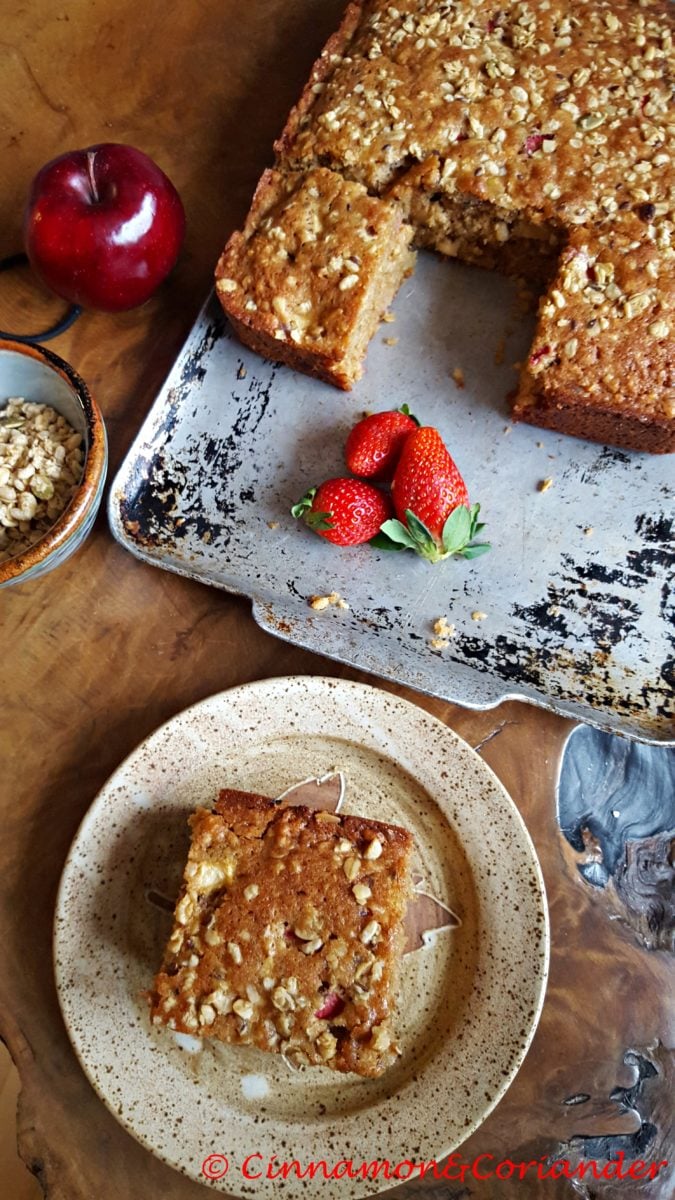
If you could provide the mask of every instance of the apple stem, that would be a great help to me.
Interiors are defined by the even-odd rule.
[[[91,190],[95,204],[99,202],[99,196],[94,175],[94,163],[96,155],[96,151],[87,151],[87,167]]]

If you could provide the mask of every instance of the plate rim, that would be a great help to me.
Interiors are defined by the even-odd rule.
[[[113,781],[154,738],[159,737],[177,720],[192,717],[196,711],[234,696],[244,696],[253,691],[263,692],[271,686],[309,687],[346,689],[354,695],[375,693],[380,700],[418,711],[455,744],[459,745],[480,763],[480,768],[502,795],[511,820],[515,822],[527,852],[527,859],[537,883],[537,904],[542,914],[541,955],[535,961],[537,983],[533,1014],[527,1033],[491,1100],[481,1111],[480,1118],[470,1122],[460,1140],[438,1150],[434,1160],[440,1162],[456,1150],[483,1125],[512,1085],[526,1058],[537,1030],[547,995],[551,954],[551,922],[545,882],[536,848],[526,823],[511,795],[496,773],[475,749],[453,729],[433,713],[408,698],[373,684],[322,674],[293,674],[256,679],[215,692],[178,711],[153,729],[118,764],[95,794],[74,833],[63,864],[56,895],[51,940],[53,974],[59,1007],[71,1047],[85,1076],[98,1098],[121,1127],[156,1159],[188,1178],[203,1185],[208,1182],[184,1163],[157,1149],[148,1137],[112,1106],[79,1046],[67,1012],[58,957],[58,945],[64,911],[64,895],[70,870],[82,836],[98,814],[104,795]],[[374,1179],[350,1180],[348,1187],[335,1189],[335,1183],[342,1184],[344,1180],[321,1180],[325,1197],[359,1197],[385,1193],[404,1184],[402,1180],[381,1180],[379,1174]],[[215,1189],[235,1198],[247,1195],[228,1175],[215,1183]],[[303,1183],[290,1176],[284,1185],[289,1196],[299,1195],[303,1187],[295,1189],[293,1183]]]

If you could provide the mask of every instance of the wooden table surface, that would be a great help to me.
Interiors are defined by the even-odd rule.
[[[143,565],[113,542],[103,512],[85,548],[54,574],[2,593],[0,627],[2,796],[3,835],[0,852],[0,1031],[18,1065],[23,1085],[18,1122],[21,1155],[54,1200],[199,1197],[200,1187],[170,1170],[132,1140],[97,1099],[76,1062],[60,1017],[52,974],[51,929],[57,881],[73,834],[97,790],[125,755],[160,723],[193,702],[235,684],[274,675],[320,672],[357,679],[359,675],[276,640],[255,626],[247,602]],[[171,280],[143,310],[116,316],[88,314],[53,345],[88,381],[104,412],[110,440],[111,475],[121,460],[209,289],[213,266],[226,235],[240,220],[281,123],[326,35],[334,28],[342,0],[202,0],[172,5],[163,0],[35,0],[29,5],[5,6],[0,37],[0,257],[20,248],[21,209],[34,171],[56,154],[100,141],[126,141],[145,150],[165,168],[183,196],[188,218],[187,246]],[[584,882],[556,819],[555,779],[570,723],[516,702],[478,714],[399,690],[475,744],[509,789],[528,825],[542,861],[550,905],[553,942],[550,982],[540,1027],[519,1077],[494,1113],[461,1150],[465,1162],[482,1152],[518,1161],[558,1154],[601,1158],[620,1147],[639,1158],[640,1134],[652,1121],[659,1130],[647,1157],[661,1159],[672,1062],[660,1043],[673,1044],[670,962],[664,953],[644,951],[627,925],[614,919],[604,895]],[[23,270],[0,277],[0,327],[26,331],[56,316],[61,308]],[[572,1196],[571,1184],[551,1181],[444,1187],[446,1197]],[[638,1197],[642,1184],[599,1184],[596,1195]],[[670,1195],[662,1178],[648,1196]]]

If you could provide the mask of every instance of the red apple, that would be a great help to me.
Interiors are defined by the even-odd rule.
[[[32,267],[45,284],[61,297],[83,307],[108,311],[126,310],[144,303],[164,280],[176,262],[184,238],[185,216],[180,197],[170,180],[146,154],[125,144],[102,144],[62,155],[43,166],[33,181],[24,219],[24,241]]]

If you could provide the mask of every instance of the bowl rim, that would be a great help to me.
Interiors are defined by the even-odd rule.
[[[0,339],[0,351],[8,351],[31,357],[47,366],[64,380],[77,400],[84,414],[88,446],[85,450],[83,473],[76,492],[67,507],[41,539],[25,551],[0,563],[0,585],[19,578],[43,563],[55,552],[64,546],[81,525],[100,491],[100,486],[107,467],[107,445],[103,416],[86,383],[70,364],[52,351],[42,346],[16,342],[10,339]]]

